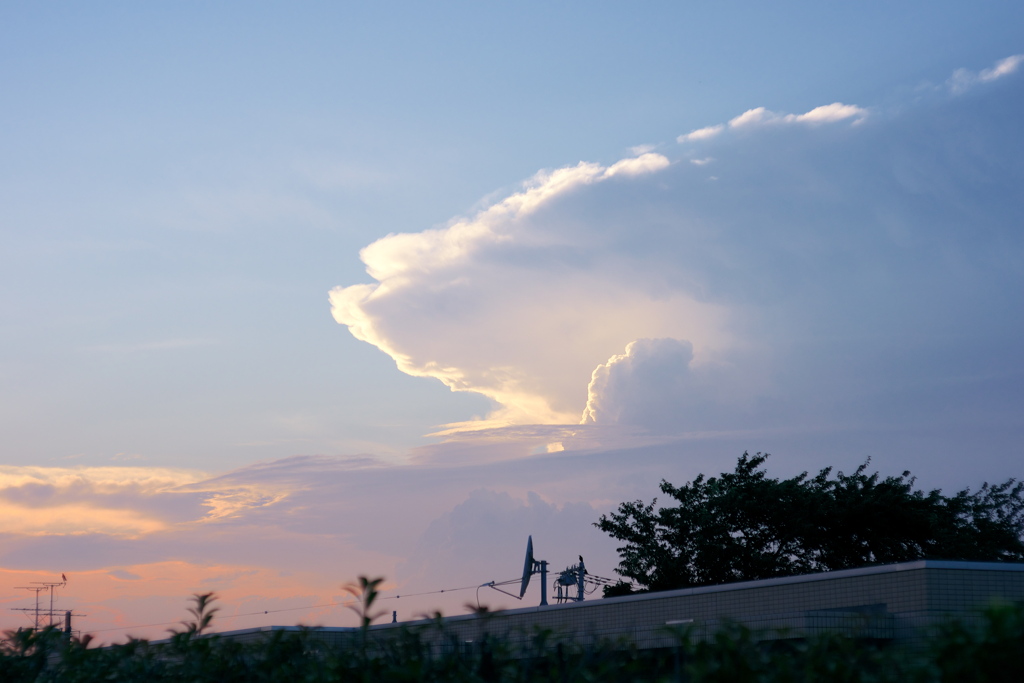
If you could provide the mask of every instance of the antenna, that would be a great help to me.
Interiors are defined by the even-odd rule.
[[[586,586],[588,581],[592,584],[598,584],[605,580],[592,576],[586,569],[582,555],[579,555],[579,563],[568,567],[560,573],[554,584],[556,593],[555,598],[556,602],[560,603],[584,600],[587,593]],[[576,588],[576,596],[572,595],[571,588]]]
[[[553,585],[557,603],[584,601],[586,595],[590,595],[602,586],[612,585],[616,582],[609,579],[591,574],[586,568],[582,555],[579,555],[579,563],[568,567],[559,574]],[[490,588],[519,600],[525,595],[533,574],[537,573],[541,574],[541,599],[540,606],[548,606],[547,595],[548,588],[547,583],[548,561],[535,559],[531,534],[528,538],[523,568],[520,582],[520,591],[518,595],[498,586],[508,586],[515,583],[518,579],[512,579],[500,582],[492,581],[480,585],[477,589],[477,607],[480,608],[479,593],[480,588]],[[571,592],[575,587],[575,597]]]
[[[48,614],[48,625],[54,626],[54,606],[55,588],[59,586],[64,586],[67,582],[62,575],[62,582],[29,582],[34,585],[29,586],[15,587],[18,588],[35,592],[35,608],[11,608],[13,611],[34,612],[34,629],[38,631],[40,627],[40,620],[41,614],[39,600],[40,593],[45,590],[48,590],[50,595],[50,604]]]
[[[528,536],[528,540],[525,559],[521,582],[520,597],[521,599],[523,597],[527,589],[533,573],[533,567],[534,563],[532,539],[532,535]]]
[[[522,598],[526,591],[533,573],[541,573],[541,606],[547,605],[547,561],[543,560],[539,561],[535,560],[533,552],[532,535],[527,538],[528,540],[522,578],[520,588],[520,598]]]
[[[46,588],[42,586],[30,586],[26,587],[16,587],[16,589],[22,589],[36,592],[35,593],[35,608],[10,608],[14,611],[34,612],[34,630],[39,631],[39,593]]]
[[[48,623],[51,627],[54,622],[54,589],[58,586],[62,586],[67,582],[29,582],[41,586],[45,589],[49,589],[50,597],[49,618]],[[38,598],[38,592],[37,594],[37,600]],[[37,613],[38,611],[38,605],[37,607]]]

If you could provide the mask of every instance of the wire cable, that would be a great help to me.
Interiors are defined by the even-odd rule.
[[[338,602],[326,603],[299,607],[265,610],[232,615],[217,616],[218,621],[244,617],[303,610],[318,609],[326,607],[343,606],[348,607],[359,603],[355,599]],[[429,595],[455,592],[477,588],[477,586],[467,586],[465,587],[450,588],[406,594],[397,594],[393,596],[380,595],[377,599],[381,601]],[[173,621],[150,624],[146,624],[90,630],[89,633],[95,633],[161,626],[181,625],[182,621]]]

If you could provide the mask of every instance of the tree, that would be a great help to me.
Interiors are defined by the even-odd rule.
[[[908,472],[884,478],[867,471],[870,459],[849,475],[826,468],[811,478],[806,472],[785,481],[768,477],[762,466],[770,455],[743,453],[733,472],[705,479],[704,474],[679,488],[662,479],[660,489],[677,505],[657,507],[657,498],[649,504],[639,501],[622,503],[616,512],[602,516],[595,526],[622,542],[617,573],[645,589],[655,591],[931,558],[995,561],[1024,561],[1024,483],[1011,479],[996,485],[985,484],[975,492],[966,488],[947,498],[938,490],[914,490],[915,478]],[[612,591],[625,592],[621,584]]]

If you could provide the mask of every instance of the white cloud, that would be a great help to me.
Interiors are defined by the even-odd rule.
[[[636,329],[653,336],[686,333],[700,352],[726,341],[719,308],[683,291],[652,292],[653,283],[641,273],[631,288],[578,260],[588,258],[587,237],[560,233],[562,207],[589,187],[621,186],[664,171],[670,164],[664,156],[649,153],[605,167],[587,163],[536,175],[525,190],[447,228],[384,237],[361,252],[369,273],[380,282],[333,289],[330,296],[334,317],[360,339],[373,344],[393,357],[403,373],[439,379],[454,390],[480,392],[500,405],[487,421],[476,423],[479,428],[511,424],[576,422],[584,404],[586,383],[595,365],[634,338]],[[612,269],[643,270],[642,265],[598,250],[591,253]],[[622,327],[608,326],[609,316],[619,317]],[[573,339],[572,345],[550,342],[555,339]]]
[[[986,82],[991,81],[1016,72],[1021,63],[1024,63],[1024,53],[1010,56],[999,61],[992,67],[981,71],[979,75],[980,80]]]
[[[669,165],[669,160],[665,157],[659,154],[653,153],[645,153],[638,157],[625,159],[619,161],[609,167],[605,172],[605,177],[612,177],[617,175],[638,176],[656,172],[663,169]]]
[[[718,136],[727,129],[747,129],[768,124],[806,124],[811,125],[837,122],[852,119],[854,124],[862,122],[869,114],[868,110],[858,106],[836,102],[831,104],[816,107],[803,114],[781,114],[771,111],[764,107],[759,107],[748,110],[733,118],[727,124],[717,124],[692,131],[677,138],[678,143],[709,140]]]
[[[838,102],[817,107],[801,115],[788,115],[782,118],[787,122],[807,123],[811,124],[836,122],[855,118],[855,123],[864,119],[868,114],[867,110],[857,106]]]
[[[640,339],[630,343],[623,354],[615,355],[594,370],[588,389],[588,399],[581,423],[639,423],[644,424],[661,417],[665,413],[679,412],[684,400],[693,352],[690,342],[673,339]]]
[[[720,134],[725,128],[721,123],[714,125],[694,130],[687,134],[681,135],[677,137],[677,142],[682,143],[692,141],[708,140]]]
[[[832,123],[854,118],[854,123],[858,123],[868,116],[868,111],[860,107],[838,102],[817,107],[803,114],[780,114],[770,111],[763,107],[752,109],[730,120],[729,128],[741,128],[769,124],[813,124]]]
[[[738,374],[736,366],[726,363],[695,363],[691,344],[685,340],[663,338],[659,339],[639,339],[627,345],[624,353],[614,355],[594,370],[588,389],[588,400],[580,423],[586,425],[642,428],[646,434],[687,434],[695,436],[723,426],[715,417],[716,413],[731,413],[733,429],[751,417],[750,406],[741,397],[744,392],[755,395],[761,391],[760,380],[748,371]]]
[[[759,124],[769,120],[777,120],[780,116],[762,107],[748,110],[742,114],[730,120],[729,125],[730,128],[740,128],[746,126]]]
[[[962,94],[977,84],[994,81],[1014,73],[1024,61],[1024,54],[1016,54],[997,61],[992,67],[977,72],[964,68],[956,70],[947,82],[947,86],[953,94]]]

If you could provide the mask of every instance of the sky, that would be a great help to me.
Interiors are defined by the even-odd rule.
[[[218,629],[277,624],[354,625],[343,587],[361,574],[386,577],[382,609],[408,620],[420,614],[536,604],[536,585],[521,603],[478,585],[518,577],[528,534],[539,557],[560,569],[582,554],[593,574],[615,578],[616,545],[592,524],[622,501],[655,498],[658,482],[729,470],[743,451],[772,453],[768,472],[777,476],[870,463],[885,475],[911,470],[922,487],[951,491],[1022,475],[1024,286],[1024,7],[1015,2],[789,3],[379,3],[364,8],[325,3],[128,3],[0,6],[0,558],[0,629],[24,625],[33,594],[19,587],[67,576],[56,603],[105,641],[160,636],[183,616],[192,592],[218,592]]]

